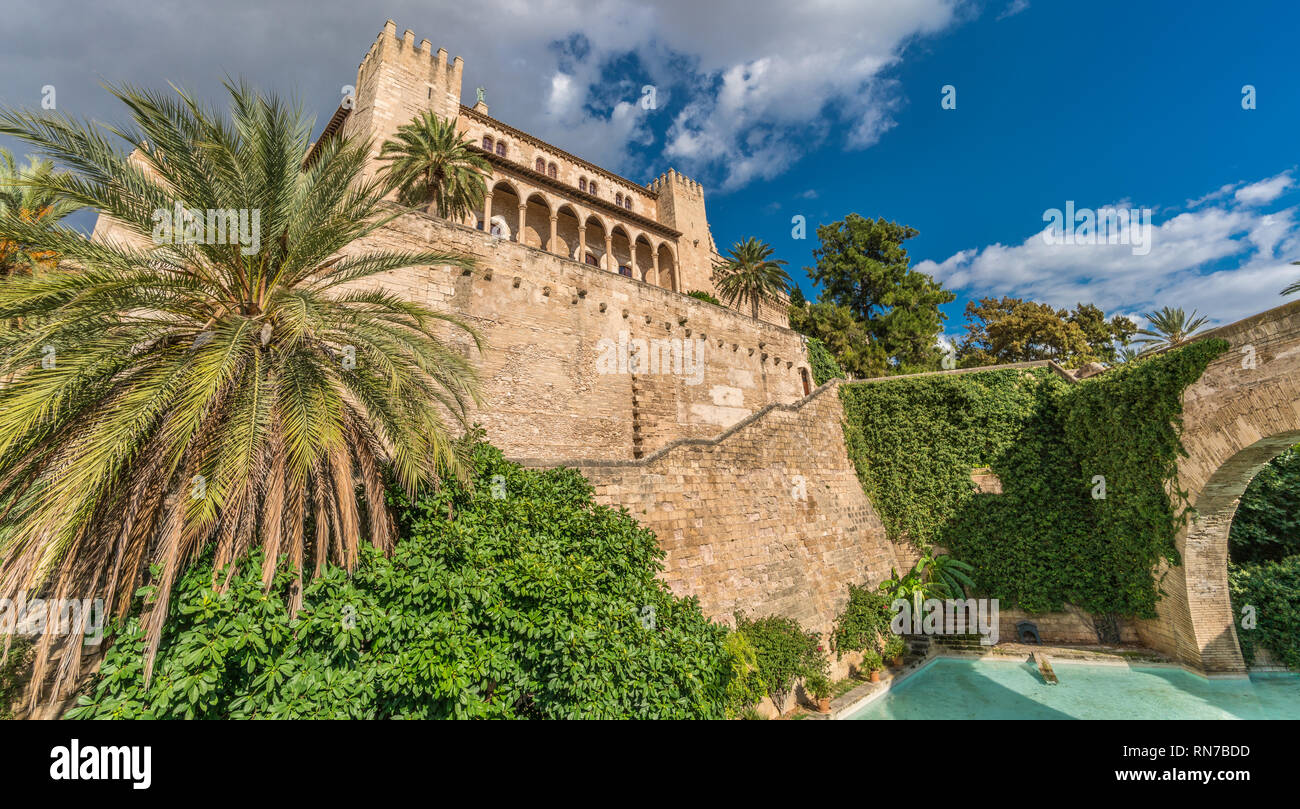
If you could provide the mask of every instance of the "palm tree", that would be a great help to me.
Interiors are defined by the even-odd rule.
[[[774,251],[770,245],[751,237],[743,242],[737,242],[731,249],[728,257],[715,263],[712,279],[720,297],[733,308],[746,301],[751,303],[753,317],[758,318],[760,302],[776,302],[789,286],[792,280],[782,268],[787,261],[769,259]]]
[[[1194,309],[1190,316],[1185,314],[1183,309],[1165,306],[1157,312],[1147,313],[1143,315],[1149,322],[1151,328],[1138,330],[1137,334],[1144,336],[1133,341],[1146,346],[1141,353],[1146,353],[1179,345],[1188,341],[1192,335],[1208,322],[1208,317],[1197,317],[1197,313]]]
[[[19,168],[16,164],[11,153],[0,146],[0,214],[11,212],[21,219],[46,226],[52,225],[78,208],[67,200],[56,198],[41,186],[53,171],[52,163],[31,158],[26,166]],[[0,238],[0,279],[4,279],[16,272],[28,271],[40,267],[49,267],[56,263],[56,257],[48,251],[33,249],[31,245]]]
[[[1300,281],[1297,281],[1284,289],[1281,294],[1284,295],[1289,295],[1300,291]],[[1293,261],[1292,265],[1300,265],[1300,261]]]
[[[490,170],[487,160],[473,149],[472,144],[457,133],[454,121],[440,119],[431,111],[426,111],[398,129],[394,139],[386,141],[380,150],[379,159],[386,162],[385,170],[387,182],[385,192],[397,190],[399,203],[411,207],[428,205],[428,211],[444,218],[460,218],[479,209],[483,202],[486,188],[485,177]]]
[[[136,150],[129,157],[97,124],[27,111],[0,110],[0,133],[22,139],[72,172],[45,174],[33,183],[61,199],[97,209],[130,232],[129,239],[97,243],[66,227],[47,228],[7,212],[0,216],[0,237],[53,249],[74,269],[13,277],[0,287],[0,319],[23,317],[23,325],[0,333],[0,370],[15,376],[0,393],[0,599],[38,591],[47,598],[101,596],[114,615],[126,616],[139,586],[148,583],[146,677],[151,673],[173,585],[186,564],[209,558],[216,572],[260,544],[268,586],[280,564],[298,571],[294,609],[301,604],[302,569],[332,560],[352,569],[364,538],[385,551],[394,544],[394,527],[385,504],[384,469],[409,491],[463,467],[447,419],[464,423],[469,402],[479,400],[474,370],[444,336],[467,326],[363,282],[383,272],[419,265],[470,266],[469,260],[439,252],[394,252],[355,244],[402,212],[388,209],[379,182],[360,180],[369,145],[336,138],[320,148],[318,159],[305,168],[311,122],[279,99],[229,82],[230,120],[183,92],[174,97],[123,86],[108,89],[129,107],[133,125],[110,130]],[[56,696],[77,680],[81,641],[46,632],[39,641],[30,699],[34,706],[53,659]],[[191,238],[205,211],[239,212],[238,244],[215,237],[211,213],[202,239]],[[180,204],[189,211],[170,233],[158,227]]]

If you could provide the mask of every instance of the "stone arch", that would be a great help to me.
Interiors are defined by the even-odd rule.
[[[557,244],[551,248],[553,252],[575,260],[580,259],[577,255],[579,243],[579,224],[582,220],[574,207],[566,203],[561,203],[555,212],[557,219]]]
[[[634,263],[635,277],[647,283],[657,283],[654,271],[654,248],[643,232],[637,236],[634,243]]]
[[[611,242],[613,253],[613,262],[606,265],[608,270],[625,274],[630,277],[634,274],[633,265],[633,243],[632,238],[626,227],[621,224],[614,224],[611,233],[612,237]]]
[[[605,236],[609,231],[604,221],[595,214],[588,214],[586,220],[586,232],[585,236],[586,248],[586,255],[580,255],[575,257],[578,261],[595,266],[606,268],[606,243]]]
[[[1273,458],[1300,440],[1300,305],[1300,300],[1204,334],[1226,340],[1230,346],[1183,395],[1183,444],[1188,454],[1178,462],[1179,486],[1186,491],[1196,516],[1176,539],[1182,564],[1165,572],[1162,584],[1166,596],[1157,605],[1159,618],[1139,623],[1139,633],[1147,644],[1174,656],[1186,666],[1204,673],[1241,673],[1245,671],[1234,623],[1227,585],[1228,533],[1242,493],[1256,473]]]
[[[673,291],[680,292],[675,257],[671,248],[667,242],[661,242],[658,248],[659,268],[659,286]]]
[[[549,249],[550,243],[550,226],[551,206],[543,195],[535,192],[528,197],[526,202],[524,226],[521,235],[520,242],[529,246],[545,249]]]
[[[495,224],[499,221],[505,224],[507,232],[500,234],[503,238],[513,239],[518,232],[519,226],[519,191],[513,184],[504,180],[497,180],[492,187],[492,198],[490,222]]]

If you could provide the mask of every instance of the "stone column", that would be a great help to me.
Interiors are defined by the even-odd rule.
[[[659,277],[659,264],[658,251],[652,248],[651,250],[652,254],[653,276],[652,283],[656,286],[660,286]]]
[[[585,224],[580,222],[578,228],[578,252],[576,260],[585,265],[586,253],[586,229]]]
[[[525,225],[526,217],[527,201],[521,201],[518,208],[518,223],[515,241],[522,244],[524,243],[522,238]]]
[[[484,207],[483,218],[484,232],[490,234],[491,226],[491,216],[493,193],[490,188],[485,192],[484,201]]]
[[[549,252],[558,254],[558,215],[550,215],[550,231]]]
[[[613,255],[612,246],[612,232],[607,232],[605,239],[606,269],[614,272],[618,272],[618,267]]]

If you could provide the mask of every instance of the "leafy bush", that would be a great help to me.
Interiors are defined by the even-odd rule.
[[[1242,497],[1230,530],[1230,558],[1238,563],[1281,560],[1285,557],[1300,553],[1300,446],[1280,455],[1262,469],[1250,483]]]
[[[688,296],[717,305],[721,306],[723,305],[720,300],[708,292],[699,290],[694,290],[687,293]]]
[[[821,386],[832,379],[845,377],[845,373],[834,357],[821,340],[815,337],[810,337],[807,342],[808,352],[813,380],[816,386]]]
[[[883,658],[888,659],[893,659],[902,656],[905,651],[905,642],[902,636],[896,634],[890,633],[887,637],[881,653]]]
[[[861,670],[869,672],[882,670],[884,667],[882,656],[879,652],[873,649],[869,649],[864,652],[862,661],[860,665]]]
[[[737,632],[743,635],[755,650],[760,676],[774,702],[782,706],[798,680],[819,672],[824,674],[828,672],[828,663],[817,634],[805,631],[796,620],[774,615],[754,620],[747,619],[743,613],[735,613]]]
[[[1300,669],[1300,555],[1294,555],[1277,562],[1270,561],[1229,566],[1229,589],[1243,655],[1248,663],[1254,663],[1257,648],[1263,647],[1291,669]],[[1253,607],[1256,624],[1253,629],[1242,628],[1243,610],[1247,605]]]
[[[849,585],[849,601],[835,621],[832,637],[837,659],[841,659],[844,653],[869,649],[879,649],[882,638],[891,636],[890,624],[892,616],[891,600],[888,596],[865,587]]]
[[[725,712],[728,718],[741,717],[767,694],[767,690],[761,675],[756,651],[745,635],[739,632],[729,632],[724,643],[730,670],[730,678],[727,685],[725,704]]]
[[[123,627],[101,666],[99,680],[68,717],[395,718],[488,717],[553,718],[722,718],[731,677],[723,627],[704,619],[696,600],[676,598],[657,577],[663,555],[654,536],[623,512],[591,504],[591,486],[574,470],[529,471],[504,460],[498,450],[482,443],[473,450],[477,485],[472,489],[451,482],[412,501],[393,492],[403,538],[389,558],[368,548],[352,577],[330,565],[305,588],[303,610],[291,618],[286,605],[292,577],[283,566],[269,593],[262,593],[259,553],[237,565],[224,592],[213,591],[211,573],[201,562],[178,584],[151,684],[143,684],[143,633],[136,618]]]

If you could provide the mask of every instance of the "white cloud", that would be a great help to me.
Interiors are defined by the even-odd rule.
[[[58,87],[60,109],[110,120],[121,118],[121,109],[96,85],[100,78],[160,87],[173,80],[223,104],[219,83],[223,74],[246,76],[259,86],[294,92],[327,118],[341,96],[340,87],[354,83],[357,63],[384,24],[384,16],[465,60],[464,94],[472,99],[475,86],[484,86],[493,116],[614,170],[645,179],[672,164],[704,181],[732,188],[781,173],[826,136],[829,118],[847,123],[846,148],[868,147],[890,128],[898,90],[880,76],[916,38],[939,32],[965,18],[966,0],[815,0],[809,3],[756,3],[751,0],[488,0],[430,5],[426,0],[392,0],[380,11],[352,0],[286,0],[273,4],[236,0],[193,8],[184,15],[155,15],[144,8],[120,9],[70,0],[51,0],[19,8],[5,18],[13,47],[0,54],[0,96],[16,104],[39,104],[38,89],[47,82]],[[640,165],[628,144],[645,144],[666,133],[662,153]],[[56,54],[42,46],[51,18],[60,20],[60,40],[70,45]],[[656,86],[657,110],[644,110],[639,103],[644,82]]]
[[[1220,324],[1286,303],[1279,291],[1300,276],[1300,269],[1289,263],[1300,258],[1300,220],[1296,206],[1268,213],[1230,202],[1225,192],[1214,195],[1222,202],[1173,215],[1153,227],[1150,254],[1137,256],[1129,245],[1051,245],[1042,237],[1047,227],[1018,244],[995,244],[959,252],[940,262],[928,260],[917,263],[917,269],[935,276],[947,286],[974,296],[1018,296],[1046,302],[1059,307],[1072,307],[1080,302],[1093,302],[1108,312],[1134,315],[1166,305],[1196,308]],[[1286,174],[1239,188],[1265,188],[1247,199],[1263,199]],[[1269,199],[1276,199],[1288,184],[1283,184]]]
[[[1030,5],[1029,0],[1013,0],[1007,6],[995,19],[1002,20],[1020,13],[1028,9]]]
[[[1234,195],[1234,199],[1239,203],[1246,205],[1260,205],[1272,202],[1293,185],[1289,170],[1270,178],[1238,188]]]

